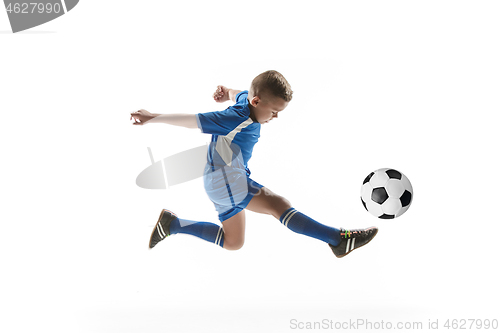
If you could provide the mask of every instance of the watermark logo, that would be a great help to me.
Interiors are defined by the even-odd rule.
[[[4,0],[5,6],[13,33],[29,29],[40,25],[55,19],[65,14],[74,8],[78,4],[79,0],[34,0],[27,1],[23,0]]]
[[[207,156],[208,144],[190,149],[157,161],[154,160],[151,148],[148,147],[149,157],[150,155],[151,165],[144,169],[136,178],[136,184],[140,187],[146,189],[166,189],[171,186],[183,183],[203,176],[205,167],[207,163]]]

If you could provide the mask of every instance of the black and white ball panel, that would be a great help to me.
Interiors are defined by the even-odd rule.
[[[413,191],[411,184],[406,176],[395,169],[383,168],[369,174],[364,180],[361,189],[361,201],[366,210],[377,217],[385,219],[391,219],[402,215],[409,207],[412,201]]]

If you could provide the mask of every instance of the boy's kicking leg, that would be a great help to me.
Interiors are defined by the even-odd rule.
[[[222,222],[223,228],[214,223],[190,221],[190,220],[179,219],[174,213],[164,209],[161,213],[150,238],[149,249],[153,248],[157,243],[169,236],[175,234],[188,234],[215,244],[229,250],[237,250],[243,247],[245,230],[245,215],[244,210]]]
[[[322,224],[301,213],[294,209],[289,201],[283,197],[276,194],[264,187],[253,197],[246,208],[255,212],[272,215],[288,228],[294,232],[318,239],[328,243],[335,255],[340,258],[346,255],[355,249],[367,244],[377,233],[378,229],[374,227],[366,229],[347,230],[333,228]]]

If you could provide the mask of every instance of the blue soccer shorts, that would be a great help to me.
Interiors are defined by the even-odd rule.
[[[243,169],[236,167],[230,167],[226,166],[215,170],[207,163],[204,174],[204,184],[205,190],[208,196],[213,203],[219,215],[219,220],[222,222],[232,217],[246,208],[246,207],[255,194],[259,193],[263,186],[251,179]]]

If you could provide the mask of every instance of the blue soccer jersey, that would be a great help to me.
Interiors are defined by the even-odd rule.
[[[248,104],[248,91],[242,91],[236,97],[236,104],[222,111],[203,113],[197,114],[198,126],[203,133],[212,134],[211,144],[211,148],[208,153],[208,162],[215,168],[227,166],[233,167],[237,167],[236,163],[241,164],[248,176],[250,173],[248,166],[248,162],[251,158],[254,145],[259,141],[261,124],[253,121],[250,117],[250,110]]]

